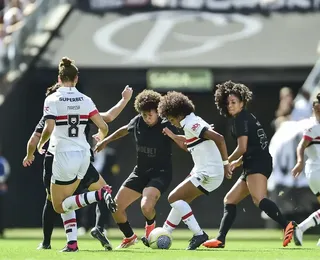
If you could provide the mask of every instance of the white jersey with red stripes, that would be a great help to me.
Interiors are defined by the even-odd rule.
[[[196,171],[201,172],[207,172],[206,174],[210,176],[214,176],[223,174],[223,164],[221,155],[217,146],[214,141],[203,138],[204,132],[210,128],[210,125],[200,117],[196,116],[193,112],[185,117],[180,123],[184,131],[188,150],[191,154],[194,162]],[[215,169],[219,168],[219,171],[213,171],[207,169],[212,168],[212,165]]]
[[[79,91],[74,87],[60,87],[57,91],[46,98],[44,104],[44,119],[55,119],[56,124],[50,139],[48,151],[54,154],[56,151],[60,152],[89,150],[90,146],[88,143],[84,132],[89,118],[98,113],[99,113],[95,105],[91,99]]]
[[[320,164],[320,125],[318,121],[317,121],[315,117],[312,117],[308,123],[307,127],[303,134],[303,138],[309,141],[311,141],[310,142],[309,146],[305,149],[305,152],[308,158],[306,162],[308,164]]]

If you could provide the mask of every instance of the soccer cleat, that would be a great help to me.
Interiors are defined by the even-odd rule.
[[[137,235],[135,234],[133,235],[129,238],[127,238],[125,237],[122,241],[122,242],[117,248],[117,249],[126,248],[127,248],[133,245],[138,242]]]
[[[202,244],[206,241],[207,241],[209,237],[208,236],[204,231],[202,235],[194,235],[190,240],[189,246],[185,249],[188,250],[194,250],[196,249]]]
[[[294,221],[290,221],[287,225],[284,231],[283,246],[285,247],[291,242],[294,232],[295,229],[297,225]]]
[[[111,212],[111,213],[115,213],[117,210],[117,205],[111,194],[107,192],[105,192],[104,195],[104,199],[106,204],[108,208]]]
[[[148,240],[144,235],[141,239],[141,240],[145,246],[150,247],[149,241]]]
[[[147,225],[146,223],[145,230],[145,237],[148,238],[150,233],[153,231],[151,230],[154,230],[156,226],[156,222],[154,220],[154,223],[150,225]]]
[[[317,246],[320,247],[320,238],[317,243]]]
[[[297,226],[294,230],[294,237],[293,235],[295,245],[298,246],[302,246],[303,240],[303,233],[299,226]]]
[[[112,246],[111,244],[104,234],[96,227],[92,228],[90,233],[92,237],[100,241],[101,245],[105,248],[105,250],[111,251],[112,250]]]
[[[68,245],[68,244],[61,250],[59,251],[62,252],[78,252],[79,250],[77,245],[76,243],[72,245]]]
[[[46,245],[42,243],[41,242],[37,248],[37,250],[42,250],[51,249],[51,245]]]
[[[212,240],[207,240],[207,241],[203,243],[203,247],[204,246],[208,248],[223,248],[225,247],[225,243],[217,239],[210,239]]]

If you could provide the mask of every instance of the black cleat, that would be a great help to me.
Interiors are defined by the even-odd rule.
[[[194,250],[198,248],[203,243],[208,240],[209,237],[208,236],[204,231],[202,235],[194,235],[190,240],[189,246],[185,249],[188,250]]]
[[[111,213],[115,213],[117,210],[117,205],[114,199],[111,194],[106,192],[104,195],[104,199],[106,204],[108,208],[111,212]]]
[[[62,252],[78,252],[79,250],[77,246],[74,247],[69,245],[67,245],[61,250],[59,251]]]
[[[94,227],[91,231],[90,233],[92,237],[100,241],[101,245],[105,248],[105,250],[111,251],[112,250],[112,246],[111,244],[104,234],[96,227]]]
[[[51,249],[51,245],[46,245],[42,243],[41,242],[37,248],[37,250],[42,250]]]
[[[150,247],[148,240],[144,235],[141,239],[141,240],[145,246]]]

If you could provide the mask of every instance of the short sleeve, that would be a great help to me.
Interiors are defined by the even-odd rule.
[[[206,131],[208,130],[208,126],[203,122],[199,120],[197,121],[191,122],[187,125],[185,126],[185,130],[186,130],[196,137],[202,138],[205,132]]]
[[[242,113],[240,115],[235,118],[235,134],[236,138],[243,136],[248,136],[249,132],[249,121],[247,115],[248,114]]]
[[[129,124],[128,125],[128,129],[127,127],[128,132],[133,132],[137,124],[139,119],[139,115],[137,115],[137,116],[130,120]]]
[[[50,96],[45,99],[43,113],[43,118],[44,120],[49,119],[55,119],[57,115],[56,103],[55,103],[53,99],[50,98]]]
[[[314,127],[310,127],[312,128],[305,129],[303,133],[303,139],[310,141],[314,140],[313,139],[317,137],[317,135],[314,130]]]
[[[89,115],[89,119],[93,116],[99,113],[99,112],[94,103],[91,99],[90,97],[88,101]]]
[[[35,128],[34,132],[39,133],[41,134],[43,131],[45,124],[45,122],[44,117],[42,117]]]

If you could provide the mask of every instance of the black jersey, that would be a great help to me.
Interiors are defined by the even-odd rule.
[[[264,130],[262,126],[255,116],[249,112],[244,108],[236,117],[232,119],[232,126],[231,133],[232,131],[232,136],[236,139],[242,136],[247,136],[248,138],[247,149],[245,154],[243,154],[243,159],[244,161],[248,159],[255,158],[262,156],[270,156],[268,146],[269,148],[269,142]]]
[[[128,131],[133,134],[134,139],[136,144],[137,160],[137,165],[140,170],[147,170],[151,168],[171,168],[172,166],[171,160],[172,150],[172,139],[162,133],[163,129],[167,127],[177,135],[178,131],[171,123],[166,120],[159,118],[157,124],[151,127],[146,124],[143,119],[141,115],[137,115],[136,117],[132,119],[128,125]]]

